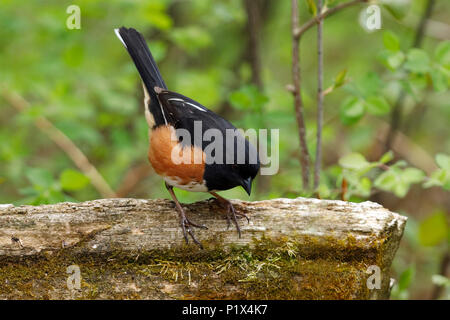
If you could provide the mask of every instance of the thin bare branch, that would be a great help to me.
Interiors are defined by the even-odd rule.
[[[36,127],[46,134],[58,147],[66,153],[73,162],[90,180],[92,184],[103,197],[112,198],[116,196],[116,195],[109,185],[95,167],[89,161],[82,151],[61,131],[57,128],[44,116],[40,116],[36,118],[35,123]],[[16,93],[12,93],[5,90],[3,92],[3,97],[7,100],[9,104],[21,112],[23,112],[29,108],[29,103],[21,96]]]
[[[302,170],[303,189],[309,189],[309,176],[310,156],[307,148],[306,137],[306,130],[303,112],[303,103],[301,95],[300,57],[300,39],[295,32],[297,30],[299,23],[299,17],[298,0],[292,0],[292,62],[293,90],[296,118],[299,129],[299,135],[301,155],[300,159]]]
[[[314,189],[317,189],[319,185],[322,156],[322,137],[323,115],[323,101],[324,97],[323,90],[323,19],[320,19],[318,24],[317,35],[318,64],[318,77],[317,100],[317,128],[316,149],[316,153],[314,169]],[[318,14],[322,13],[322,0],[318,0]]]

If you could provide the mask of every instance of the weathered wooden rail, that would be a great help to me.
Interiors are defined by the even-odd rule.
[[[184,206],[190,219],[208,226],[208,230],[194,230],[206,249],[202,250],[192,244],[185,245],[179,226],[174,204],[167,200],[105,199],[76,203],[61,203],[53,205],[27,206],[0,205],[0,299],[69,299],[73,298],[185,299],[373,299],[388,298],[391,279],[390,267],[401,238],[407,218],[393,213],[372,202],[356,203],[298,198],[250,202],[233,200],[236,209],[245,212],[252,220],[248,223],[241,218],[242,238],[238,238],[233,225],[228,231],[222,208],[213,200],[202,201]]]

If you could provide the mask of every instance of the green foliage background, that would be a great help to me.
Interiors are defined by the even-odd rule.
[[[263,1],[260,37],[262,89],[253,84],[246,11],[242,0],[151,0],[68,1],[58,0],[17,2],[10,0],[0,0],[0,203],[35,204],[95,199],[101,196],[65,153],[33,124],[41,116],[45,116],[80,148],[114,190],[119,190],[129,170],[146,163],[148,143],[147,128],[143,114],[141,87],[137,71],[112,30],[122,25],[135,28],[144,33],[169,88],[191,97],[231,120],[239,128],[280,128],[280,172],[257,182],[251,200],[314,195],[301,182],[298,135],[292,96],[285,88],[291,81],[291,43],[290,1]],[[424,8],[425,0],[397,1],[382,1],[382,29],[370,33],[360,26],[359,16],[365,5],[351,7],[326,20],[324,26],[324,87],[333,89],[325,98],[324,157],[321,183],[317,191],[322,198],[340,198],[342,180],[348,182],[347,199],[353,201],[372,200],[410,217],[404,239],[394,266],[398,283],[393,292],[393,298],[429,298],[434,284],[449,286],[448,278],[436,276],[442,256],[448,252],[449,233],[450,141],[449,121],[450,117],[450,43],[428,32],[421,49],[411,49],[416,27]],[[315,154],[315,116],[317,75],[316,34],[313,28],[303,36],[301,44],[302,83],[310,153]],[[408,142],[401,153],[383,153],[383,129],[390,126],[390,114],[401,89],[406,91],[401,130]],[[151,172],[125,196],[132,197],[156,198],[168,196],[160,178]],[[67,6],[75,4],[81,8],[81,30],[66,29]],[[431,19],[449,24],[450,2],[437,0]],[[19,94],[31,105],[25,112],[19,112],[5,99],[5,94]],[[186,202],[207,198],[207,194],[190,193],[176,190],[180,200]],[[306,1],[300,1],[300,18],[303,23],[312,17]],[[248,199],[243,189],[222,192],[225,197]],[[327,1],[330,7],[343,1]],[[445,290],[441,297],[449,297]]]

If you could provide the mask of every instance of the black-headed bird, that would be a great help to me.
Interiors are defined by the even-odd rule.
[[[209,192],[226,208],[228,227],[233,220],[240,238],[241,232],[236,216],[248,218],[245,214],[237,212],[230,201],[220,196],[216,191],[227,190],[241,185],[250,196],[252,183],[260,168],[260,162],[256,148],[228,121],[192,99],[178,93],[168,90],[159,70],[142,34],[132,28],[122,27],[114,31],[129,53],[142,79],[144,92],[145,115],[149,128],[149,145],[148,158],[156,173],[164,179],[166,187],[176,205],[184,238],[188,242],[188,235],[201,247],[200,243],[195,237],[191,227],[206,228],[205,226],[197,224],[188,219],[173,190],[174,187],[195,192]],[[210,147],[213,142],[215,147]],[[205,138],[207,134],[209,139]]]

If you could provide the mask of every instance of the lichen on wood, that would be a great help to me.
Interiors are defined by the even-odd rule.
[[[228,228],[223,210],[216,201],[210,200],[184,205],[187,215],[193,220],[208,226],[208,230],[195,230],[197,238],[204,244],[204,251],[193,244],[186,245],[182,236],[173,202],[167,200],[105,199],[76,203],[61,203],[52,205],[26,206],[0,205],[0,299],[207,299],[366,299],[385,298],[389,297],[390,267],[402,235],[406,218],[370,202],[362,203],[298,198],[249,202],[233,200],[236,209],[246,213],[251,219],[249,224],[241,218],[242,238],[238,238],[235,228]],[[78,265],[81,273],[81,289],[69,290],[67,286],[67,266]],[[367,284],[369,266],[378,266],[381,271],[381,289],[370,289]]]

